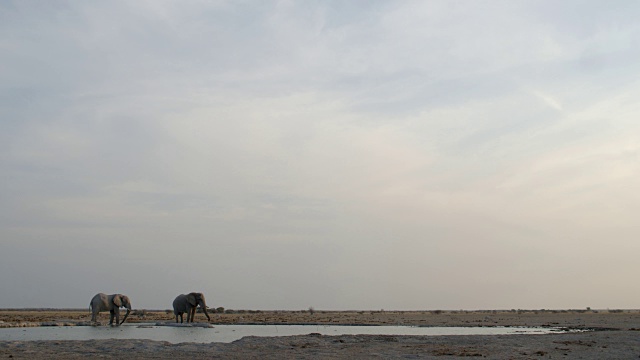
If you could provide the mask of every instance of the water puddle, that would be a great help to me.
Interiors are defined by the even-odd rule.
[[[498,335],[521,334],[545,334],[561,331],[551,328],[515,327],[424,327],[402,326],[333,326],[311,325],[216,325],[210,328],[158,326],[154,324],[126,324],[118,327],[101,326],[97,327],[77,326],[56,327],[8,328],[0,329],[0,340],[8,341],[19,340],[31,341],[36,340],[79,340],[102,339],[146,339],[173,343],[190,342],[200,343],[221,342],[226,343],[234,341],[246,336],[261,336],[265,337],[299,335],[314,333],[325,335],[357,335],[361,334],[380,335],[427,335],[431,336],[452,335]]]

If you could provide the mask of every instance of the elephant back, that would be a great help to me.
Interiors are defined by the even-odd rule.
[[[174,299],[173,304],[174,313],[176,314],[182,312],[186,312],[187,310],[187,299],[185,294],[180,294]]]
[[[90,305],[92,311],[102,311],[111,310],[112,306],[110,300],[110,296],[106,294],[102,293],[97,293],[92,299]]]

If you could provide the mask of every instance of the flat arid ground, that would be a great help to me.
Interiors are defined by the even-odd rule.
[[[233,313],[211,314],[211,324],[288,324],[458,326],[536,326],[588,330],[581,332],[563,332],[541,335],[425,336],[369,335],[349,335],[327,336],[314,334],[282,337],[246,337],[232,343],[217,343],[203,344],[191,343],[171,344],[167,342],[147,340],[25,341],[0,341],[0,358],[31,358],[72,359],[89,357],[159,359],[191,358],[202,359],[208,358],[231,359],[243,358],[290,359],[353,358],[458,359],[472,357],[481,357],[495,359],[640,359],[640,310],[568,310],[496,311],[237,311]],[[86,325],[90,319],[89,310],[0,310],[0,327],[59,325]],[[174,321],[173,314],[167,311],[133,310],[126,323]],[[102,313],[99,320],[104,324],[108,322],[108,313]],[[196,321],[207,321],[203,314],[196,314]]]

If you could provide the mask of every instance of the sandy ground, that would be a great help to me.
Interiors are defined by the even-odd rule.
[[[182,358],[212,358],[229,359],[246,358],[289,359],[355,358],[456,359],[471,357],[481,357],[495,359],[640,359],[640,311],[574,311],[416,311],[410,312],[376,311],[331,312],[319,311],[280,311],[244,312],[229,314],[211,314],[213,324],[372,324],[438,326],[548,326],[594,330],[589,332],[540,335],[477,336],[394,336],[362,335],[327,336],[313,335],[263,338],[259,337],[247,337],[229,344],[216,343],[206,344],[183,343],[179,344],[146,340],[32,341],[0,341],[0,358],[45,358],[58,359],[94,357],[109,358],[171,359]],[[30,326],[58,324],[84,325],[90,318],[88,311],[36,310],[0,310],[0,326]],[[172,321],[173,315],[164,311],[138,311],[129,316],[128,322]],[[102,323],[108,322],[108,314],[100,314]],[[207,321],[203,314],[197,314],[196,320]]]

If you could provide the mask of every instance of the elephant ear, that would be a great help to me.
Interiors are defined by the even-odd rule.
[[[191,293],[187,295],[187,301],[188,301],[190,305],[195,307],[197,304],[195,293]]]
[[[118,307],[122,307],[122,302],[121,295],[115,295],[113,298],[113,303]]]

